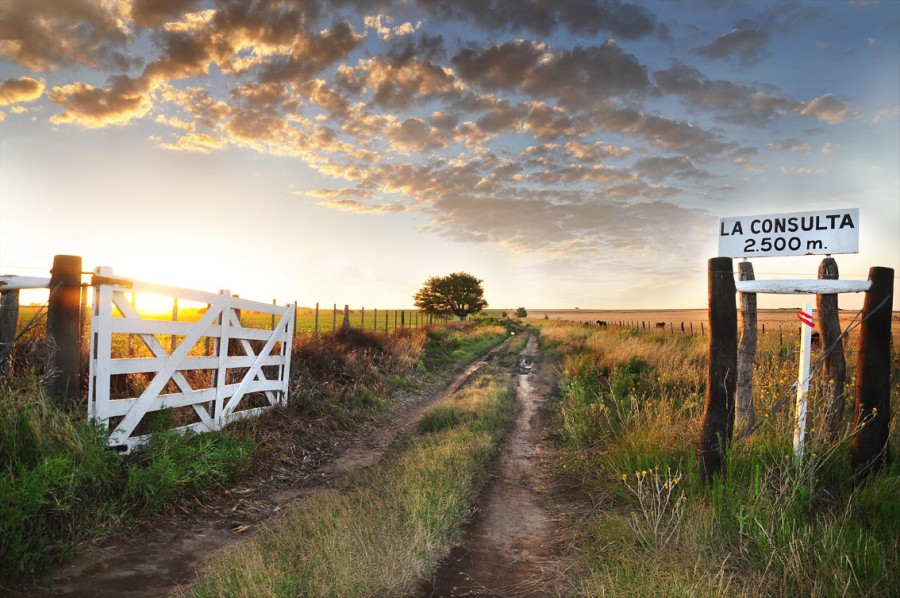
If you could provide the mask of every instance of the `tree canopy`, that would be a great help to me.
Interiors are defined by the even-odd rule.
[[[470,274],[463,272],[456,272],[443,277],[439,276],[430,277],[423,286],[414,296],[415,306],[426,313],[437,315],[456,315],[460,320],[464,320],[469,314],[477,313],[488,305],[484,298],[484,292],[481,280]]]

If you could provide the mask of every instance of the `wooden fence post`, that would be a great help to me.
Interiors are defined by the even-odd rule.
[[[80,361],[78,337],[79,333],[80,299],[82,260],[81,256],[57,255],[54,259],[53,266],[51,270],[50,293],[48,301],[47,333],[51,348],[49,368],[50,374],[47,385],[48,392],[66,399],[73,408],[80,389],[79,379]]]
[[[365,330],[365,307],[361,307],[361,331],[364,332]]]
[[[894,272],[891,268],[873,267],[868,274],[872,285],[865,297],[860,330],[860,346],[858,358],[854,426],[852,442],[851,464],[855,475],[866,476],[878,470],[885,460],[891,414],[890,401],[891,345],[891,326]]]
[[[741,292],[740,297],[742,320],[742,329],[737,354],[736,377],[736,409],[737,427],[741,435],[748,434],[755,424],[755,412],[753,398],[753,364],[757,348],[757,300],[756,293],[749,293]],[[755,280],[752,263],[748,261],[743,261],[738,264],[739,270],[739,277],[741,281]]]
[[[337,315],[337,311],[336,304],[333,304],[333,332],[337,331],[336,330]]]
[[[319,329],[319,302],[316,302],[315,313],[314,328],[314,332],[317,336],[318,335]]]
[[[401,328],[405,328],[405,310],[403,310],[400,315],[400,324]]]
[[[735,374],[737,355],[737,315],[735,303],[735,285],[731,258],[720,257],[710,259],[708,263],[708,287],[710,332],[707,387],[698,448],[698,473],[705,482],[725,468],[724,456],[732,438],[734,419]]]
[[[13,344],[17,331],[17,327],[19,312],[19,289],[4,291],[0,294],[0,382],[6,377],[12,357]]]
[[[824,427],[833,441],[839,436],[843,422],[845,406],[845,395],[844,390],[846,375],[846,365],[841,332],[838,303],[838,294],[834,294],[821,294],[816,296],[816,306],[821,334],[822,347],[827,351],[824,357],[824,377],[825,385],[824,392],[825,418]],[[839,279],[839,271],[835,260],[829,256],[822,260],[818,269],[818,278],[835,280]]]
[[[348,332],[350,328],[350,324],[349,305],[345,304],[343,312],[342,332]]]

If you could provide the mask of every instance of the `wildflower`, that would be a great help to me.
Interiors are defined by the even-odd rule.
[[[647,475],[647,471],[642,469],[641,474],[642,477]]]
[[[623,481],[626,481],[628,476],[626,475],[628,474],[623,473],[622,476],[621,475]]]

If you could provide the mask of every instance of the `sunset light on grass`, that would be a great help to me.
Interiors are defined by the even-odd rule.
[[[0,10],[0,274],[45,276],[55,254],[82,255],[86,269],[110,265],[120,276],[283,303],[410,308],[413,295],[427,277],[465,270],[481,279],[491,308],[703,308],[706,303],[706,263],[717,254],[718,219],[755,214],[859,208],[859,253],[836,256],[843,278],[864,280],[871,266],[900,267],[900,3],[893,0],[806,2],[617,1],[574,2],[377,0],[231,2],[223,0],[1,0]],[[755,259],[757,278],[814,277],[821,256]],[[842,297],[841,307],[861,306],[862,295]]]

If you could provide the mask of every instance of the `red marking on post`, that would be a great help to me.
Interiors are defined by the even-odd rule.
[[[798,310],[797,315],[798,319],[802,322],[810,327],[814,327],[813,316],[801,310]]]

